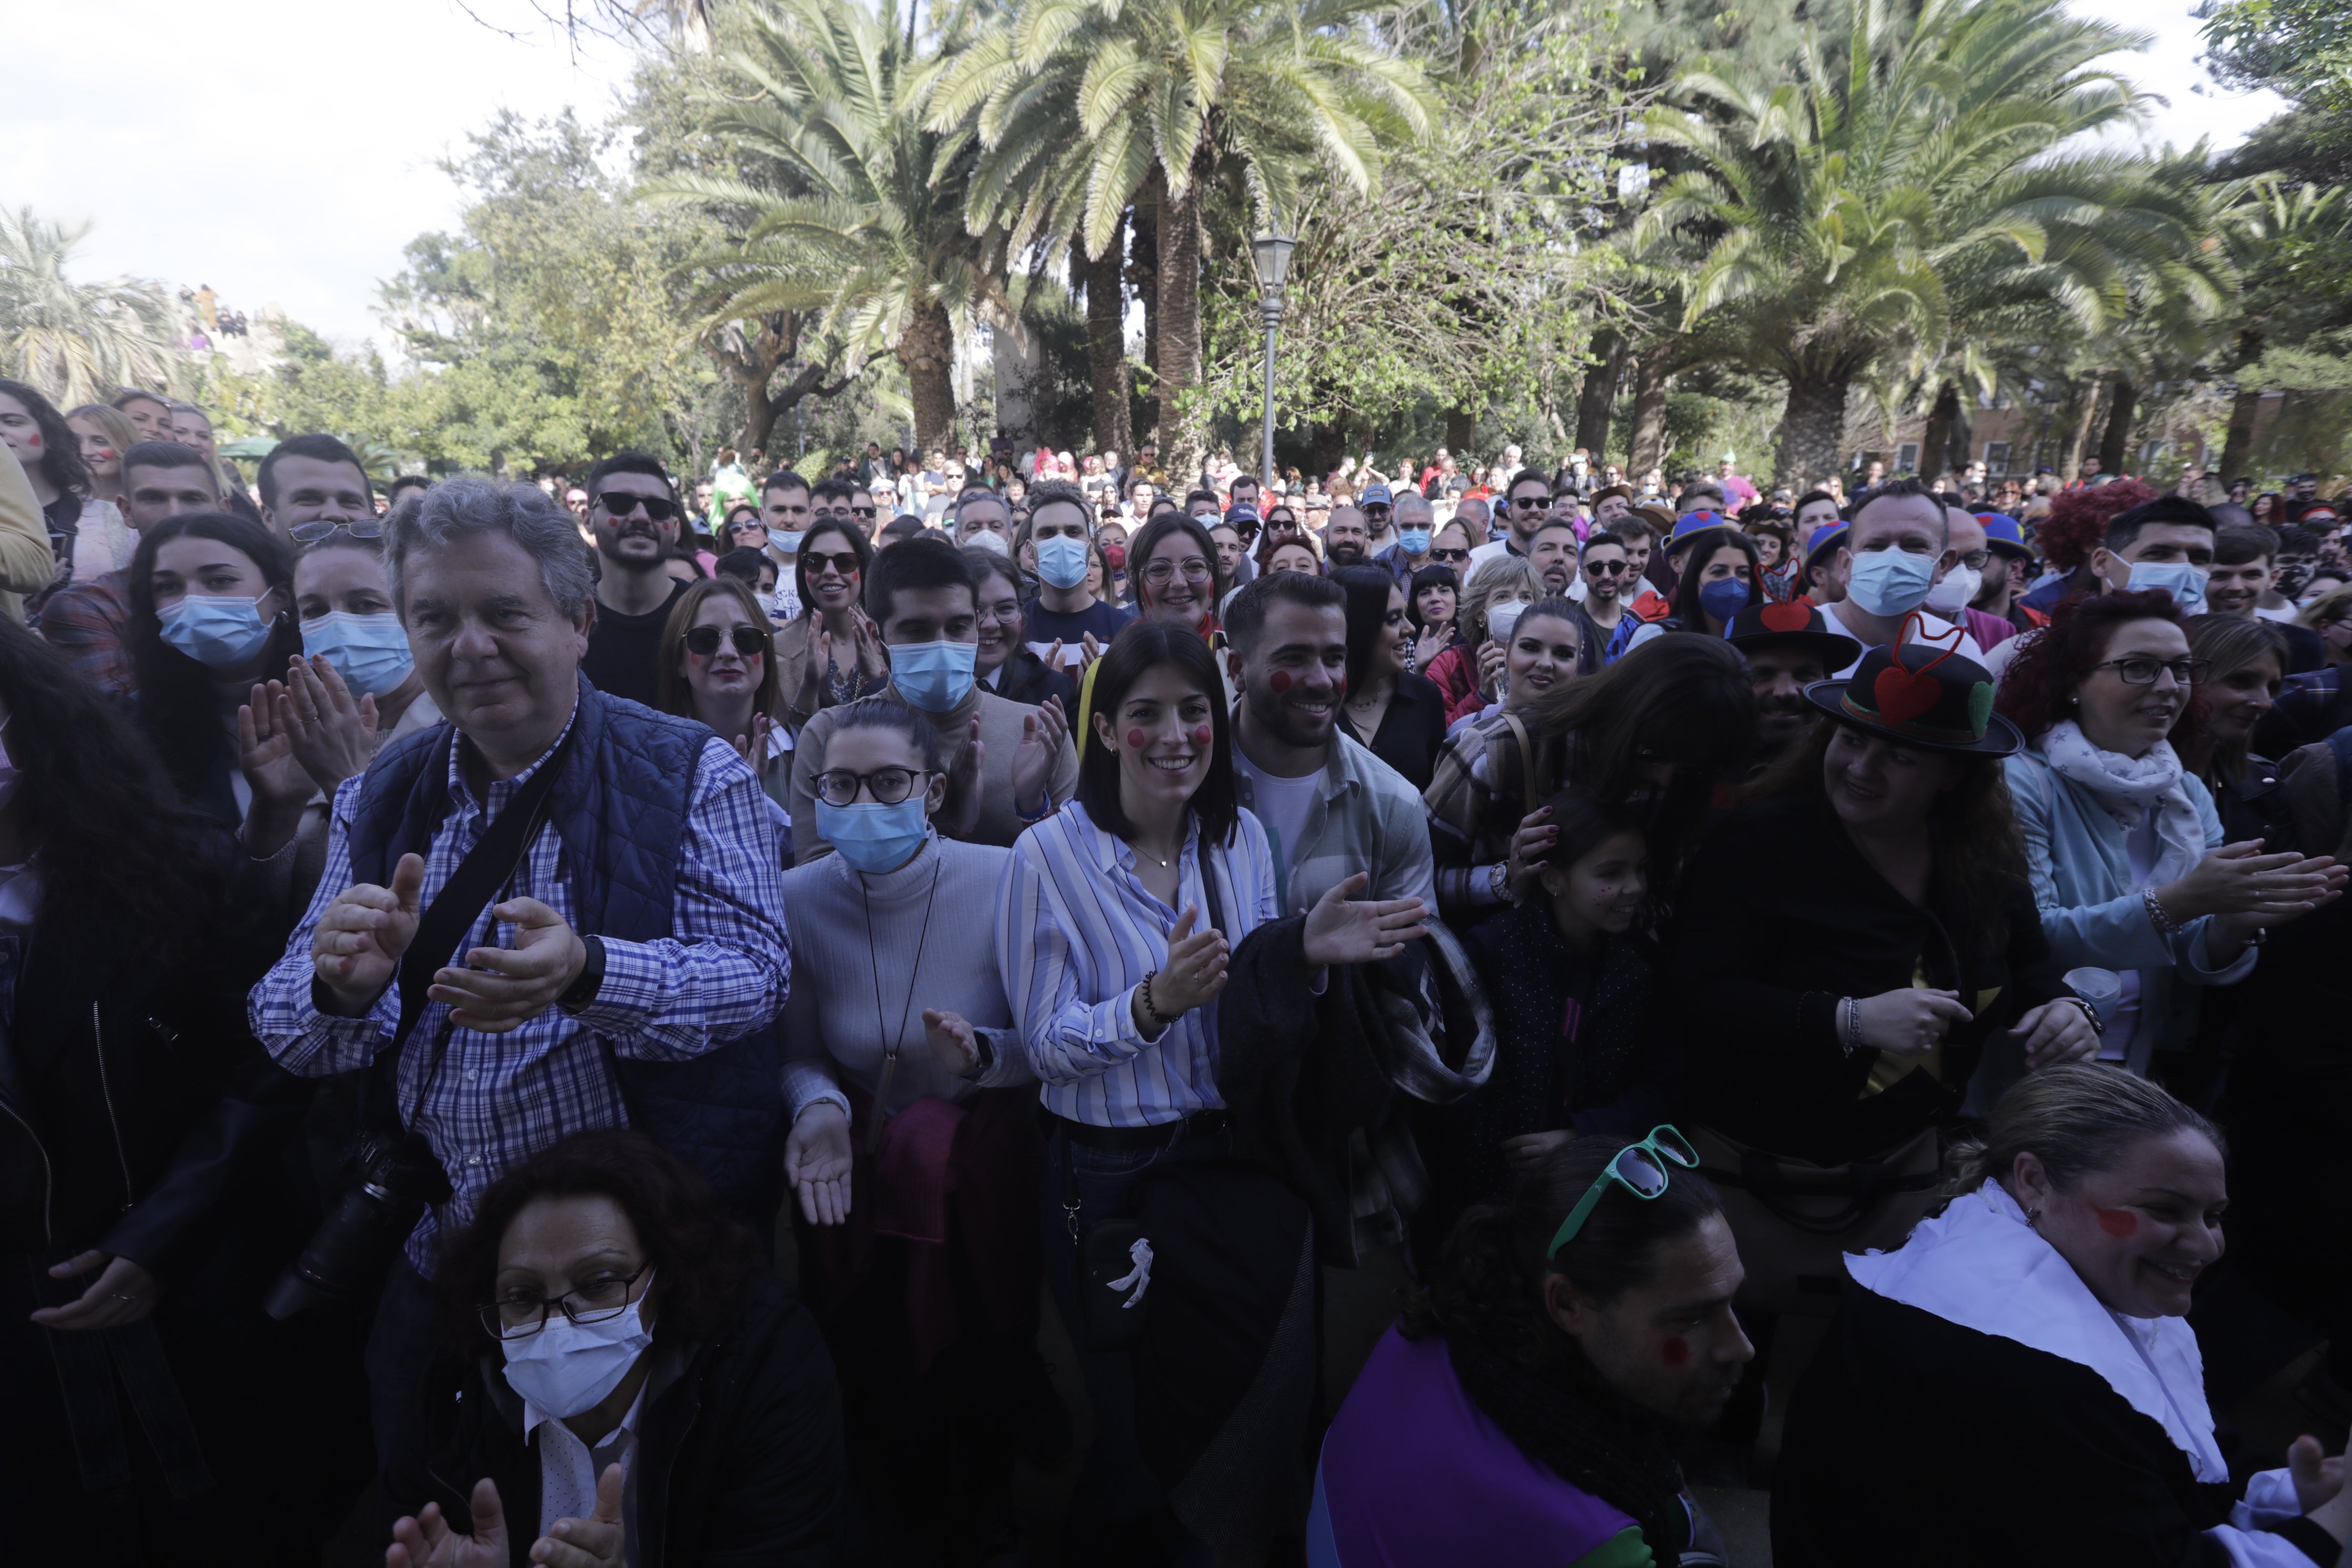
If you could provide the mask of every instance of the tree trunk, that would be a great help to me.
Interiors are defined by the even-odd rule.
[[[1668,372],[1662,353],[1641,355],[1634,363],[1634,397],[1629,442],[1629,476],[1636,481],[1652,468],[1660,464],[1664,456]]]
[[[1089,380],[1094,438],[1097,451],[1117,451],[1124,458],[1133,455],[1123,339],[1124,295],[1122,280],[1126,226],[1122,216],[1098,258],[1084,257],[1082,245],[1075,247],[1073,275],[1081,278],[1086,298]]]
[[[1445,413],[1445,443],[1459,467],[1466,469],[1470,463],[1470,450],[1476,438],[1476,428],[1480,409],[1451,409]]]
[[[2224,488],[2248,471],[2256,422],[2263,394],[2261,387],[2242,385],[2232,399],[2224,447],[2219,468],[2219,476]]]
[[[2094,378],[2075,384],[2076,406],[2072,410],[2073,423],[2064,438],[2060,456],[2059,475],[2063,481],[2071,484],[2081,479],[2081,460],[2100,405],[2103,384]]]
[[[2100,447],[2102,470],[2110,475],[2119,475],[2125,472],[2130,457],[2130,438],[2136,416],[2137,387],[2127,377],[2119,375],[2114,380],[2109,412]]]
[[[1198,482],[1205,433],[1201,418],[1184,414],[1181,404],[1198,383],[1200,346],[1199,294],[1201,259],[1200,226],[1201,169],[1195,168],[1181,199],[1166,189],[1164,171],[1156,174],[1161,193],[1159,245],[1160,345],[1158,423],[1164,468],[1172,484],[1189,489]]]
[[[1790,375],[1781,420],[1776,439],[1776,480],[1801,492],[1840,471],[1849,380],[1844,374],[1834,373]]]
[[[1919,477],[1929,481],[1952,468],[1951,452],[1955,429],[1961,420],[1961,402],[1957,384],[1948,380],[1941,382],[1924,427],[1920,448]]]
[[[1142,417],[1135,434],[1139,442],[1145,435],[1160,435],[1156,426],[1158,412],[1157,375],[1160,363],[1160,318],[1159,284],[1159,209],[1160,183],[1155,173],[1142,197],[1130,208],[1129,220],[1133,235],[1126,279],[1130,291],[1142,302],[1144,316],[1143,360],[1150,374],[1150,386],[1131,406],[1139,409]]]
[[[946,310],[929,299],[919,299],[910,312],[908,324],[895,352],[908,378],[918,447],[925,451],[952,447],[956,422],[952,374],[954,347],[951,323]]]
[[[1619,386],[1623,374],[1630,347],[1623,335],[1611,329],[1597,334],[1591,348],[1597,361],[1587,372],[1578,399],[1574,446],[1587,449],[1596,470],[1602,461]]]

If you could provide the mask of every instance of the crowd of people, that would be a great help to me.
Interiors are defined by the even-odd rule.
[[[310,1563],[361,1503],[392,1568],[1021,1562],[1015,1468],[1076,1467],[1058,1547],[1066,1563],[1706,1564],[1727,1560],[1694,1478],[1769,1486],[1776,1563],[2323,1564],[2352,1536],[2339,1453],[2352,1412],[2352,1226],[2342,1214],[2352,634],[2342,502],[2127,479],[2047,488],[1860,471],[1796,495],[1717,472],[1631,484],[1609,463],[1416,462],[1265,482],[1221,464],[1171,484],[1153,454],[867,452],[814,480],[722,456],[707,477],[620,451],[571,479],[378,479],[331,435],[278,442],[247,493],[200,411],[141,391],[62,413],[33,386],[0,385],[0,1490],[12,1562]],[[2270,1377],[2277,1321],[2326,1348],[2301,1387],[2313,1433],[2280,1453],[2228,1426],[2206,1355]],[[1326,1272],[1402,1259],[1402,1310],[1344,1392],[1326,1387]],[[1048,1310],[1076,1352],[1087,1441],[1046,1359]],[[1797,1393],[1769,1453],[1759,1440],[1775,1356]]]

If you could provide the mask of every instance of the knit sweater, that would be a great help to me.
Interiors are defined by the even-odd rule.
[[[935,831],[908,864],[891,872],[866,876],[831,853],[782,875],[782,906],[790,911],[791,986],[785,1014],[784,1089],[793,1117],[821,1098],[850,1109],[840,1083],[853,1081],[870,1096],[878,1089],[886,1050],[907,1020],[887,1110],[894,1113],[926,1095],[964,1103],[981,1088],[1033,1081],[1017,1044],[995,954],[995,911],[1009,850],[942,839]],[[992,1068],[971,1080],[945,1071],[929,1048],[921,1016],[925,1008],[954,1012],[991,1036]]]

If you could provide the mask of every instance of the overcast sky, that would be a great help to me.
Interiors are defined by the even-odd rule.
[[[80,5],[12,6],[7,33],[11,56],[34,68],[14,71],[0,110],[0,204],[96,225],[75,258],[78,277],[130,273],[179,285],[212,284],[225,306],[252,312],[269,303],[347,345],[379,330],[371,310],[377,281],[400,269],[403,246],[420,231],[455,226],[456,191],[433,163],[502,105],[536,118],[573,104],[589,119],[608,112],[627,73],[625,53],[607,44],[573,53],[539,20],[527,0],[475,0],[473,14],[525,36],[512,40],[474,20],[453,0],[404,0],[370,7],[298,0],[81,0]],[[2125,58],[2125,68],[2171,105],[2158,115],[2153,142],[2234,143],[2277,109],[2270,95],[2222,94],[2197,64],[2199,28],[2182,0],[2076,0],[2078,8],[2158,36],[2150,51]]]

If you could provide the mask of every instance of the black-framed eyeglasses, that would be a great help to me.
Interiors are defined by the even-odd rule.
[[[745,658],[764,656],[770,646],[770,634],[763,629],[740,625],[729,629],[729,637],[735,652]],[[699,626],[688,629],[683,643],[689,653],[705,658],[715,656],[720,648],[720,627]]]
[[[1992,552],[1987,548],[1962,553],[1958,558],[1959,564],[1981,572],[1990,560]]]
[[[2211,660],[2197,658],[2161,660],[2147,656],[2127,656],[2103,661],[2088,668],[2094,669],[2114,668],[2124,683],[2133,685],[2153,685],[2160,672],[2168,671],[2181,686],[2193,686],[2204,683],[2210,676]]]
[[[288,530],[289,536],[298,543],[312,543],[327,538],[337,531],[346,531],[357,539],[380,539],[384,529],[381,519],[371,517],[349,521],[334,520],[317,520],[293,525]]]
[[[828,770],[818,774],[815,781],[817,796],[824,803],[839,807],[856,804],[862,792],[868,793],[876,803],[887,805],[898,805],[908,799],[919,781],[931,776],[930,771],[886,766],[863,774],[845,769]]]
[[[679,514],[677,503],[667,498],[607,491],[597,495],[597,503],[608,516],[617,521],[626,517],[635,510],[641,507],[648,520],[657,523],[674,519]]]
[[[1188,557],[1179,562],[1171,562],[1163,558],[1152,562],[1143,570],[1145,581],[1155,585],[1164,584],[1171,581],[1180,570],[1189,581],[1208,581],[1212,575],[1208,562],[1199,557]]]
[[[1472,552],[1467,549],[1446,549],[1432,548],[1431,554],[1433,560],[1443,563],[1466,563]]]
[[[518,1298],[502,1300],[478,1307],[478,1316],[486,1331],[496,1338],[511,1340],[529,1337],[541,1331],[552,1310],[558,1310],[574,1324],[586,1324],[615,1319],[630,1307],[634,1287],[654,1268],[650,1260],[630,1275],[599,1277],[556,1298]]]

